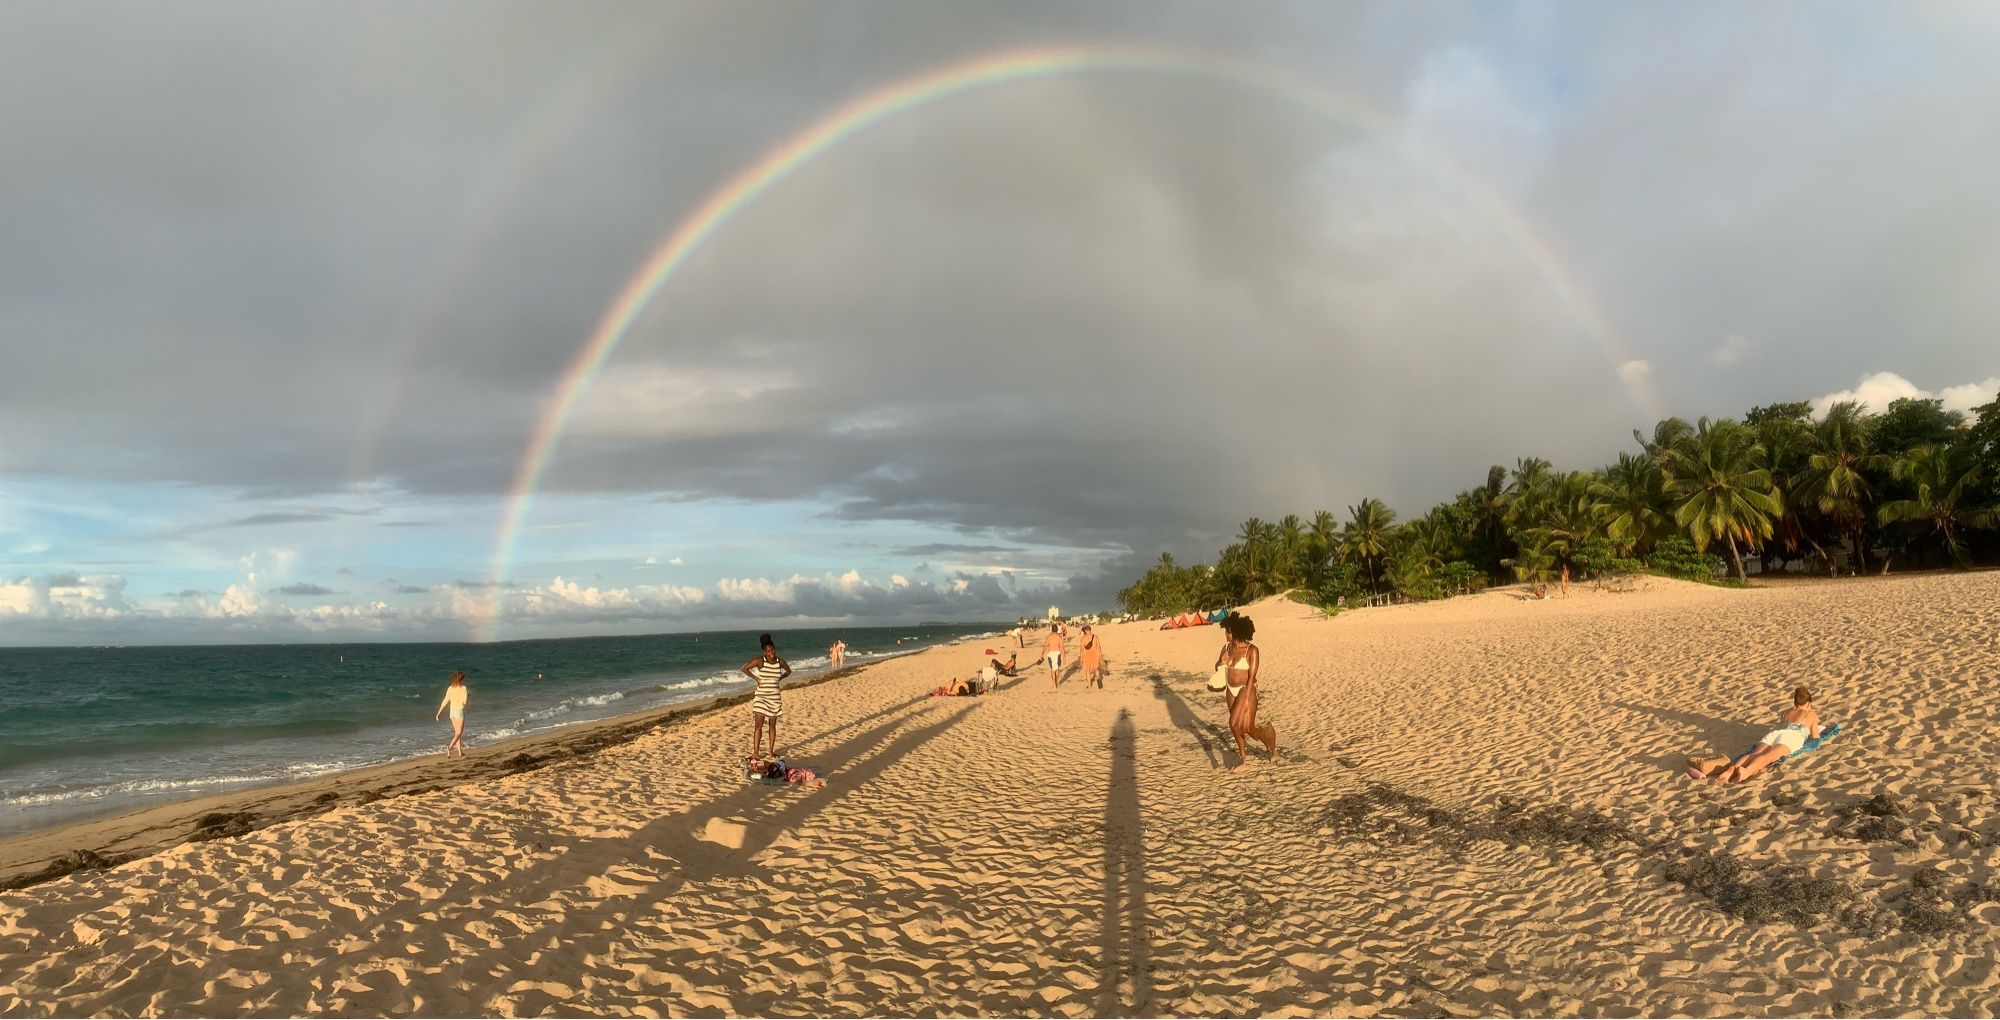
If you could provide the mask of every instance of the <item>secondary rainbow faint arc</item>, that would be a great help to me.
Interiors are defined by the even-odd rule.
[[[1076,73],[1130,71],[1207,77],[1269,93],[1343,123],[1399,140],[1419,162],[1436,172],[1488,214],[1514,238],[1556,297],[1601,347],[1614,371],[1633,359],[1605,317],[1549,244],[1499,194],[1436,154],[1421,149],[1389,119],[1364,104],[1298,72],[1232,57],[1172,48],[1117,46],[1037,48],[992,54],[889,84],[851,101],[780,144],[724,184],[682,221],[618,294],[561,378],[522,455],[502,519],[490,578],[503,583],[535,492],[578,401],[640,314],[694,252],[737,213],[779,181],[844,140],[888,118],[949,97],[1010,82]],[[1643,410],[1656,415],[1656,404],[1643,380],[1619,375]],[[475,636],[493,641],[499,622],[499,587]]]

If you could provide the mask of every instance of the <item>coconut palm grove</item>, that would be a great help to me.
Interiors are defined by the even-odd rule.
[[[1477,591],[1492,583],[1523,582],[1537,597],[1558,581],[1608,579],[1649,572],[1689,580],[1743,584],[1753,571],[1837,574],[2000,564],[2000,395],[1969,415],[1944,409],[1941,399],[1900,398],[1876,414],[1853,402],[1833,403],[1816,417],[1808,401],[1762,405],[1737,418],[1666,419],[1632,436],[1639,448],[1598,469],[1562,470],[1535,456],[1491,467],[1482,483],[1405,521],[1380,500],[1366,497],[1349,507],[1345,521],[1329,511],[1247,522],[1211,565],[1181,566],[1168,554],[1117,597],[1128,612],[1147,615],[1227,607],[1288,590],[1323,608],[1443,598]]]

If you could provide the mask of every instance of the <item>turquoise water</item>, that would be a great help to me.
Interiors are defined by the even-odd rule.
[[[465,728],[471,746],[606,717],[704,699],[748,689],[736,668],[759,653],[756,631],[523,641],[492,644],[394,644],[0,649],[0,837],[172,800],[288,781],[437,752],[449,737],[449,723],[432,720],[452,670],[466,670],[471,693]],[[851,665],[994,631],[993,625],[919,627],[811,629],[772,632],[782,653],[802,675],[825,670],[827,648],[837,636],[847,640]]]

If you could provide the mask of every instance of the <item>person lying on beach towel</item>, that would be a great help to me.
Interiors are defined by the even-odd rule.
[[[1768,732],[1749,750],[1735,759],[1712,778],[1725,783],[1739,783],[1803,749],[1807,742],[1820,740],[1822,729],[1809,689],[1799,685],[1793,692],[1793,707],[1782,714],[1779,727]],[[1709,778],[1704,772],[1690,767],[1696,778]]]
[[[1808,739],[1798,751],[1787,755],[1759,774],[1766,776],[1776,773],[1807,753],[1815,751],[1842,732],[1842,726],[1839,722],[1823,725],[1818,737]],[[1731,767],[1735,759],[1725,754],[1689,754],[1689,774],[1698,779],[1716,778],[1723,771]]]
[[[948,684],[934,689],[931,693],[932,697],[951,696],[975,696],[981,693],[976,684],[969,680],[961,680],[954,677]]]

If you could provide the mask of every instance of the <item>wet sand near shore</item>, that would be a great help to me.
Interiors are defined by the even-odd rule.
[[[653,709],[487,744],[472,744],[465,758],[446,759],[441,753],[294,782],[253,787],[126,812],[0,840],[0,890],[24,888],[73,872],[111,867],[185,843],[239,835],[281,822],[310,817],[344,804],[364,804],[411,794],[430,793],[467,783],[525,772],[620,744],[679,719],[748,704],[748,692],[665,708]],[[795,681],[795,688],[850,676],[863,666],[849,666]]]
[[[754,1014],[1787,1015],[1975,1014],[2000,1012],[2000,816],[1993,803],[2000,762],[1989,738],[2000,702],[2000,573],[1781,583],[1741,591],[1660,581],[1536,602],[1515,591],[1325,617],[1282,599],[1246,608],[1259,624],[1264,719],[1278,726],[1279,754],[1238,776],[1219,698],[1202,687],[1220,643],[1215,629],[1105,628],[1109,676],[1102,692],[1031,669],[986,698],[929,698],[926,691],[984,661],[978,644],[933,649],[785,695],[784,752],[827,773],[823,790],[744,783],[745,708],[685,716],[540,768],[362,803],[344,794],[324,811],[0,894],[0,1013]],[[1736,789],[1692,782],[1679,768],[1684,751],[1739,746],[1770,727],[1794,683],[1809,684],[1843,735],[1775,775]]]

